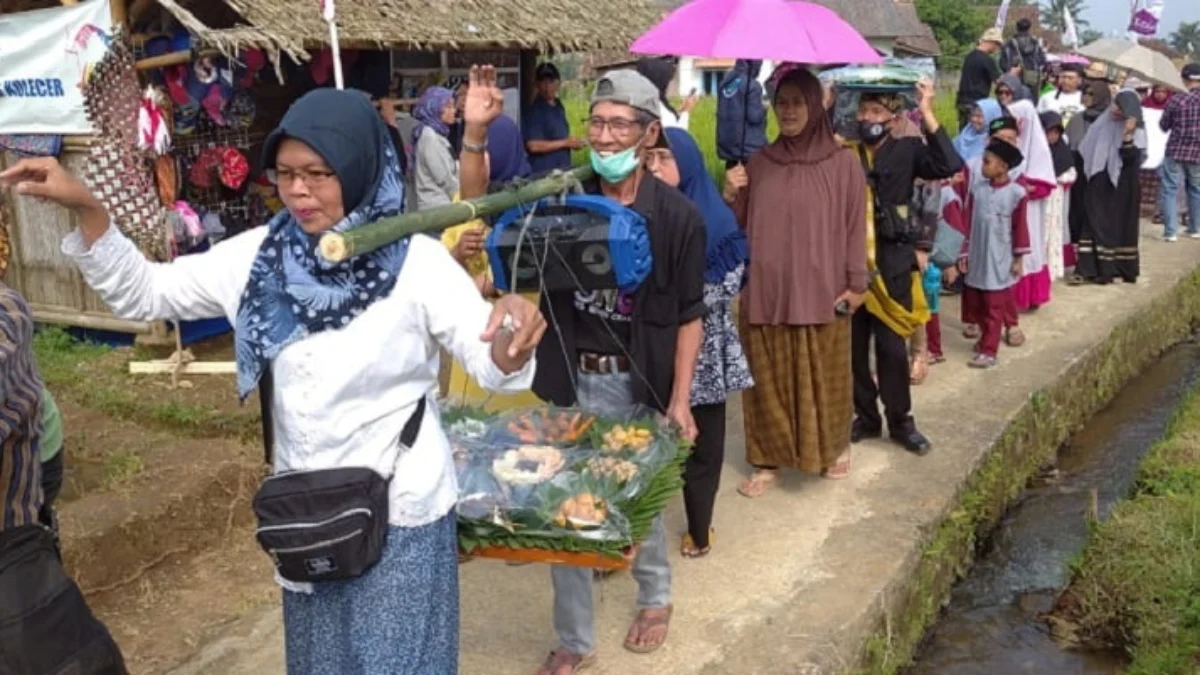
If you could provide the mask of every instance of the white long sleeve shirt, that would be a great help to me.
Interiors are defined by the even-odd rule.
[[[437,391],[439,344],[448,350],[485,389],[513,394],[531,387],[535,365],[532,359],[521,371],[505,376],[492,360],[490,345],[479,340],[492,310],[464,271],[436,240],[416,235],[392,293],[376,302],[344,328],[316,333],[285,347],[272,364],[276,472],[354,466],[368,467],[393,478],[390,489],[390,524],[414,528],[437,521],[452,509],[457,499],[457,483],[449,443],[442,430],[436,405],[428,405],[419,435],[412,448],[402,452],[397,439],[421,397]],[[119,317],[140,320],[226,318],[233,322],[253,261],[268,230],[263,226],[221,242],[208,251],[164,264],[149,263],[132,243],[113,227],[87,250],[78,230],[65,237],[62,252],[76,261],[87,283],[99,293]]]

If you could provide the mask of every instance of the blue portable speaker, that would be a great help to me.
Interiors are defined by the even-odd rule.
[[[495,223],[486,245],[495,287],[505,292],[597,290],[618,289],[625,293],[632,293],[649,276],[653,261],[645,220],[640,214],[605,197],[588,195],[571,195],[563,199],[546,199],[505,212]]]

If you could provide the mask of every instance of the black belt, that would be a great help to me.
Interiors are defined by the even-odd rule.
[[[599,374],[604,375],[618,373],[625,373],[631,371],[631,363],[627,357],[619,355],[605,355],[586,352],[579,352],[578,364],[579,372],[585,374]]]

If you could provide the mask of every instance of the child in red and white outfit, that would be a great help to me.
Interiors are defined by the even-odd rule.
[[[971,230],[967,242],[968,256],[959,262],[966,276],[962,304],[964,318],[968,317],[980,328],[980,336],[975,346],[975,356],[968,364],[974,368],[990,368],[995,365],[1005,321],[1013,305],[1013,291],[1024,268],[1023,260],[1031,251],[1028,223],[1028,191],[1010,177],[1010,168],[1020,164],[1024,158],[1019,149],[996,138],[988,146],[982,162],[982,180],[973,181],[971,188],[972,198]]]

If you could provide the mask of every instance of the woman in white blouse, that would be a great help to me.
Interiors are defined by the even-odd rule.
[[[317,258],[316,239],[327,230],[343,231],[400,211],[404,197],[396,152],[379,117],[364,95],[322,88],[298,100],[264,145],[264,164],[276,179],[285,209],[268,224],[218,244],[207,252],[153,265],[114,227],[101,204],[53,159],[27,159],[0,175],[0,181],[22,194],[55,201],[78,212],[82,226],[63,241],[63,252],[75,260],[87,281],[122,318],[145,320],[226,317],[235,325],[239,396],[248,397],[268,368],[273,375],[275,473],[364,466],[392,479],[387,490],[387,535],[378,561],[357,578],[308,584],[282,582],[288,673],[456,675],[459,625],[455,518],[456,478],[448,441],[441,430],[436,405],[418,406],[437,384],[439,345],[454,355],[483,387],[512,393],[529,388],[534,370],[532,354],[546,326],[536,307],[516,294],[504,297],[492,307],[482,299],[469,277],[437,240],[418,235],[333,266]],[[423,422],[411,448],[396,442],[407,421],[424,408]]]

